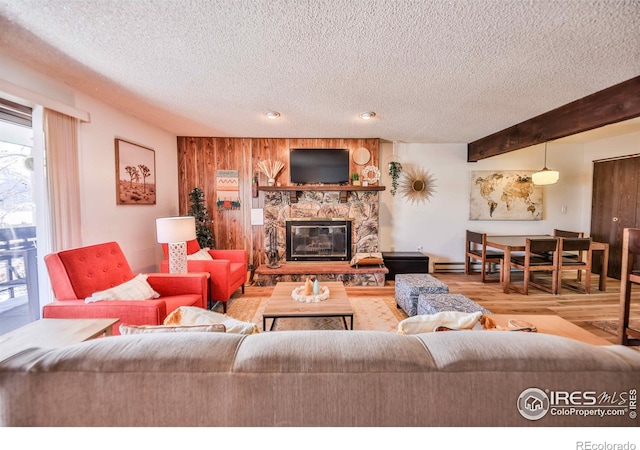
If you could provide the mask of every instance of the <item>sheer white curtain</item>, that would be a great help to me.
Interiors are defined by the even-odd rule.
[[[52,234],[52,251],[56,251],[81,246],[81,221],[79,181],[78,146],[78,119],[44,108],[44,126],[46,157],[46,161]]]

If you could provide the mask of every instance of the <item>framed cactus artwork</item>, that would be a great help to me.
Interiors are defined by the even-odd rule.
[[[151,149],[121,139],[115,138],[116,183],[117,205],[152,205],[156,204],[156,182],[155,151]]]

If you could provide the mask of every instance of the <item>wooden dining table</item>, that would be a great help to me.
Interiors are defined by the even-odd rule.
[[[546,239],[555,237],[550,235],[487,235],[486,240],[487,247],[502,250],[504,254],[504,260],[505,262],[501,268],[503,274],[502,279],[503,292],[509,294],[510,289],[511,267],[509,261],[510,261],[512,252],[524,252],[526,248],[526,239]],[[600,242],[592,241],[592,251],[602,251],[602,257],[601,272],[599,278],[599,291],[606,291],[607,270],[609,253],[609,244]]]

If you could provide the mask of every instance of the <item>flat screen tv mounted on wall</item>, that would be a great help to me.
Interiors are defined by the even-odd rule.
[[[349,149],[290,149],[290,183],[305,184],[319,183],[330,184],[349,183]]]

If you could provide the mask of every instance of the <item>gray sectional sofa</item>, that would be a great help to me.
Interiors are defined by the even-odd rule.
[[[472,331],[457,331],[410,335],[368,331],[286,331],[244,335],[221,333],[170,333],[106,337],[59,349],[32,348],[0,362],[0,426],[327,426],[348,427],[394,426],[409,427],[452,426],[639,426],[632,400],[640,386],[640,352],[621,346],[596,347],[576,341],[539,333]]]

